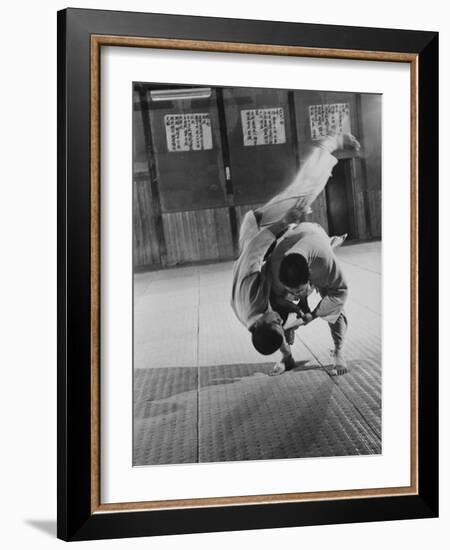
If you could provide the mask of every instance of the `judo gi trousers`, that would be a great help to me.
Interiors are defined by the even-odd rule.
[[[341,352],[343,348],[345,338],[348,326],[348,321],[344,311],[342,311],[339,316],[334,323],[328,322],[328,323],[335,348],[335,352]],[[306,313],[310,313],[311,312],[306,298],[302,298],[299,303],[299,307]]]

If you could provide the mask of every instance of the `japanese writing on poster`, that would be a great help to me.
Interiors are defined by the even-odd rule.
[[[282,144],[286,142],[285,126],[284,109],[280,108],[241,110],[241,117],[243,132],[243,140],[244,146],[266,145],[277,144]]]
[[[309,107],[309,112],[311,135],[312,140],[316,140],[331,133],[338,132],[351,133],[350,122],[350,109],[348,103],[337,103],[335,104],[311,105]]]
[[[209,113],[193,113],[189,114],[168,114],[164,116],[164,123],[166,131],[167,143],[169,152],[207,150],[212,149],[212,142],[211,121]]]

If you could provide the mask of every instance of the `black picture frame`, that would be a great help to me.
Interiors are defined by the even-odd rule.
[[[431,32],[291,23],[77,9],[58,11],[58,427],[58,537],[65,540],[80,540],[267,528],[436,517],[438,513],[438,142],[438,33]],[[418,333],[418,464],[418,489],[415,495],[380,496],[376,498],[349,498],[295,502],[193,507],[95,513],[92,502],[92,487],[97,481],[92,467],[91,414],[92,383],[91,361],[94,352],[92,338],[91,221],[91,39],[93,35],[171,39],[314,48],[358,52],[394,52],[414,55],[417,60],[417,158],[418,175],[417,196],[418,273],[417,316],[411,320]]]

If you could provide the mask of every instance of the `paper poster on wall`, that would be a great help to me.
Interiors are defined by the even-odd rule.
[[[208,150],[212,149],[212,142],[211,121],[209,113],[191,113],[189,114],[168,114],[164,116],[164,121],[166,132],[167,144],[169,152],[179,152]]]
[[[244,146],[282,144],[286,142],[285,125],[284,110],[281,108],[255,109],[241,111],[241,117],[243,132],[243,140]]]
[[[333,104],[313,105],[309,105],[309,112],[311,135],[312,140],[316,140],[329,134],[335,132],[340,132],[351,133],[350,120],[350,108],[348,103],[337,103]]]

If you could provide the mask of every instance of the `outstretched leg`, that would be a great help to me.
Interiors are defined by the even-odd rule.
[[[323,189],[331,175],[332,168],[339,160],[332,154],[338,149],[351,148],[358,151],[360,147],[359,143],[351,134],[331,134],[313,143],[310,152],[302,162],[300,169],[290,185],[264,205],[257,210],[258,222],[260,226],[269,227],[283,218],[290,209],[298,209],[304,215],[311,212],[310,206]]]

